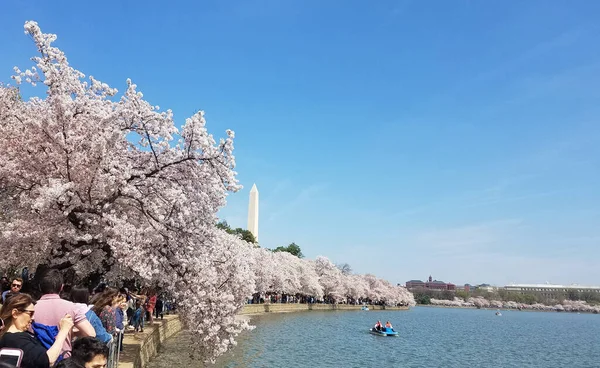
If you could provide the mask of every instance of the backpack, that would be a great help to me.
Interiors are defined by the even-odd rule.
[[[50,326],[35,322],[32,323],[32,328],[34,335],[38,340],[43,345],[46,350],[50,349],[55,342],[57,336],[59,331],[58,326]],[[56,361],[60,361],[64,359],[64,353],[59,355],[58,359]]]

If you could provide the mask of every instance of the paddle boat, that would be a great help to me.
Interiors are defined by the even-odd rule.
[[[380,330],[373,328],[369,331],[371,334],[379,336],[398,336],[398,332],[393,330],[392,328],[387,328],[385,327]]]
[[[369,308],[366,306],[362,306],[361,310],[365,311],[369,311]]]
[[[497,316],[502,316],[502,313],[499,311],[498,311],[494,314]]]

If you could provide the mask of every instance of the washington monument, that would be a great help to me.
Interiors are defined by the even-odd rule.
[[[254,236],[256,241],[258,242],[258,231],[259,209],[259,193],[255,183],[251,189],[249,198],[248,219],[248,229]]]

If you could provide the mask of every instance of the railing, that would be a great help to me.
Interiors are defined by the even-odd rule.
[[[123,337],[123,333],[119,333],[107,344],[109,348],[109,353],[106,368],[117,368],[120,356],[120,348]]]

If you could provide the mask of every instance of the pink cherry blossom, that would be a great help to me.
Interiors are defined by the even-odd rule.
[[[181,129],[176,128],[171,110],[162,111],[144,100],[136,85],[128,79],[123,95],[117,98],[117,90],[73,68],[62,51],[54,46],[55,35],[42,33],[36,22],[26,22],[24,31],[33,38],[40,55],[33,58],[36,66],[24,71],[15,68],[15,81],[43,82],[46,97],[22,100],[14,87],[0,86],[0,175],[3,191],[10,193],[10,210],[2,221],[0,247],[5,251],[1,260],[2,266],[47,264],[58,269],[72,269],[81,277],[96,271],[106,273],[109,279],[134,274],[159,283],[177,297],[188,328],[195,332],[195,341],[204,357],[211,360],[233,344],[233,337],[246,326],[235,320],[235,314],[255,288],[250,245],[215,228],[217,210],[225,205],[226,193],[239,190],[233,153],[234,132],[230,131],[218,142],[208,133],[203,111],[188,118]]]

